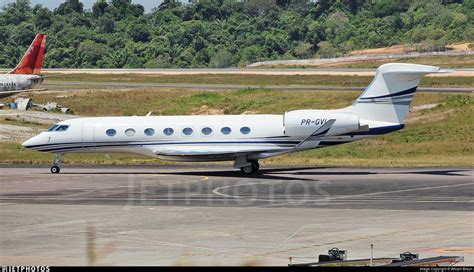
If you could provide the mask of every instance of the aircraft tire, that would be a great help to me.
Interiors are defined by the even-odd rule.
[[[240,168],[242,173],[242,174],[247,175],[251,175],[257,173],[259,169],[259,165],[258,161],[250,161],[251,165],[243,167]]]
[[[57,174],[60,172],[60,167],[56,165],[54,166],[52,166],[50,170],[52,172],[50,173]]]
[[[248,165],[250,166],[246,166],[239,168],[241,169],[241,173],[245,175],[250,175],[254,173],[254,167],[253,169],[252,165]]]
[[[250,161],[252,165],[251,164],[252,168],[252,173],[257,173],[259,170],[260,165],[259,165],[258,161]]]

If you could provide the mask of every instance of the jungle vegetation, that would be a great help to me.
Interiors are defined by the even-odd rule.
[[[37,32],[48,33],[47,51],[43,66],[51,68],[136,68],[197,67],[236,67],[263,60],[327,57],[343,54],[351,50],[382,47],[400,44],[417,44],[420,50],[442,50],[445,45],[456,42],[474,40],[474,0],[320,0],[316,1],[298,0],[195,0],[191,3],[183,3],[173,0],[166,0],[147,14],[142,5],[133,3],[129,0],[99,0],[87,11],[79,0],[67,0],[52,11],[40,5],[32,6],[29,0],[17,0],[0,8],[0,67],[13,67],[31,42]]]

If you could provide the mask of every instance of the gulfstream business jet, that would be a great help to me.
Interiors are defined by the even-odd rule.
[[[121,152],[133,153],[168,160],[193,162],[216,161],[234,161],[234,168],[240,168],[242,173],[248,175],[255,173],[259,170],[259,160],[283,154],[347,143],[366,138],[399,130],[404,127],[404,119],[421,78],[425,74],[441,72],[439,67],[411,64],[390,63],[380,66],[377,70],[374,79],[352,105],[341,109],[325,110],[309,109],[290,111],[282,115],[221,115],[199,116],[160,116],[124,117],[100,117],[80,118],[59,122],[46,131],[24,142],[23,146],[38,151],[55,153],[56,157],[51,168],[51,173],[59,173],[60,169],[59,164],[63,154],[76,152],[98,152],[102,153]]]
[[[45,77],[40,75],[41,70],[46,41],[46,34],[37,34],[35,38],[16,67],[7,74],[0,74],[0,97],[4,97],[19,93],[30,90],[33,86],[42,82]]]

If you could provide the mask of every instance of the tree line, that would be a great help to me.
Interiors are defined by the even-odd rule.
[[[147,14],[142,5],[133,3],[129,0],[99,0],[93,4],[92,9],[86,10],[80,0],[67,0],[52,11],[41,5],[31,6],[30,0],[17,0],[0,9],[0,67],[13,67],[31,42],[36,33],[45,32],[48,36],[44,66],[52,68],[145,68],[188,67],[230,67],[243,66],[257,61],[281,59],[294,59],[332,56],[345,53],[351,50],[390,46],[397,44],[417,44],[423,49],[442,49],[448,43],[474,40],[474,0],[320,0],[316,1],[300,0],[194,0],[186,4],[173,0],[166,0]]]

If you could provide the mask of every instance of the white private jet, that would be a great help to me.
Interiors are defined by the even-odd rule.
[[[133,153],[168,160],[194,162],[223,161],[234,161],[234,168],[240,168],[242,173],[248,175],[256,173],[259,169],[258,160],[288,153],[336,145],[351,142],[373,136],[392,132],[404,128],[404,119],[421,78],[425,74],[441,72],[439,67],[411,64],[390,63],[382,65],[377,69],[375,77],[371,83],[352,105],[341,109],[325,110],[316,110],[310,109],[290,111],[282,115],[230,115],[184,116],[100,117],[80,118],[59,122],[46,131],[24,142],[22,146],[34,150],[55,153],[56,157],[51,168],[52,173],[60,173],[59,163],[63,154],[75,152],[99,152],[103,153],[120,152]]]
[[[33,91],[31,88],[37,84],[41,83],[45,77],[40,75],[45,48],[46,40],[46,34],[37,34],[35,38],[23,56],[21,60],[15,68],[7,74],[0,74],[0,97],[5,97],[27,91]]]

